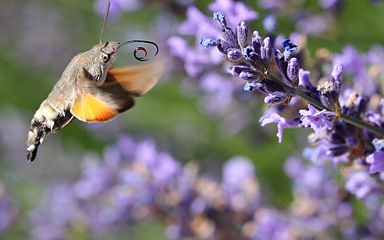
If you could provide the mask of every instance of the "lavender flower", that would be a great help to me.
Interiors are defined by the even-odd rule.
[[[312,105],[308,104],[308,110],[300,110],[299,112],[302,117],[300,118],[301,122],[301,124],[305,127],[310,127],[314,130],[316,135],[323,135],[325,130],[331,130],[333,127],[333,121],[335,117],[335,113],[331,112],[325,110],[319,111],[315,108]]]
[[[268,112],[260,118],[260,122],[261,126],[264,126],[271,123],[276,123],[277,125],[278,131],[276,135],[278,138],[279,143],[283,142],[282,141],[283,135],[283,129],[288,128],[294,128],[299,127],[299,122],[294,120],[289,120],[282,117],[276,113],[274,112]]]
[[[369,208],[366,222],[363,226],[356,223],[352,217],[354,213],[352,199],[345,190],[333,179],[331,169],[326,166],[306,162],[301,159],[292,157],[286,162],[285,169],[292,182],[293,200],[287,209],[278,209],[265,205],[260,191],[253,164],[245,157],[238,156],[230,159],[223,167],[222,179],[198,173],[198,167],[194,162],[183,166],[165,152],[158,151],[155,143],[151,139],[138,142],[124,136],[117,144],[106,149],[103,161],[93,162],[95,158],[85,157],[86,164],[79,179],[72,183],[64,183],[53,185],[39,208],[31,212],[33,226],[29,236],[34,239],[60,239],[73,234],[71,226],[75,225],[96,239],[100,234],[108,233],[116,224],[124,226],[154,218],[166,223],[165,233],[170,239],[191,238],[219,238],[224,233],[231,239],[271,239],[313,238],[317,236],[324,236],[328,238],[343,237],[363,238],[367,236],[377,238],[383,234],[379,224],[384,215],[378,210],[382,208],[382,202],[375,200],[373,192],[379,187],[370,175],[360,171],[350,172],[345,188],[364,200]],[[102,168],[108,173],[109,178],[102,177],[97,185],[105,186],[90,194],[78,194],[78,186],[80,182],[90,181],[96,183],[91,174],[99,175]],[[370,231],[359,231],[362,226]]]
[[[234,157],[227,162],[223,168],[223,181],[222,185],[223,191],[227,198],[231,209],[232,209],[236,212],[245,212],[254,210],[258,203],[259,199],[259,187],[255,178],[255,173],[254,168],[250,160],[244,157]]]
[[[265,95],[264,102],[268,104],[280,103],[287,106],[295,95],[309,101],[308,110],[299,110],[300,122],[297,117],[292,120],[282,117],[279,113],[288,108],[284,106],[266,113],[259,119],[262,126],[271,123],[277,123],[278,130],[277,135],[280,143],[282,141],[283,129],[293,127],[310,127],[316,132],[310,136],[311,143],[319,143],[317,152],[324,156],[316,155],[321,159],[326,158],[336,165],[342,162],[354,161],[358,162],[360,158],[370,165],[370,173],[380,172],[383,167],[381,150],[373,153],[372,145],[373,135],[384,136],[382,114],[372,110],[376,107],[368,106],[367,98],[358,93],[342,88],[343,81],[342,76],[344,72],[348,73],[349,64],[344,68],[344,61],[335,60],[333,70],[330,75],[329,79],[323,80],[315,87],[309,78],[309,72],[300,69],[299,64],[300,60],[297,54],[298,46],[289,39],[282,40],[282,49],[275,48],[268,37],[263,39],[258,31],[254,31],[250,39],[249,30],[245,22],[240,22],[235,33],[228,25],[225,13],[216,12],[213,17],[221,29],[221,39],[211,38],[202,41],[215,44],[205,44],[206,47],[217,48],[218,52],[223,54],[231,65],[228,72],[232,75],[246,81],[244,91],[256,91]],[[356,189],[355,185],[349,182],[347,190],[362,197],[362,191]],[[362,189],[371,189],[368,181],[361,181]],[[297,101],[291,104],[291,108],[301,102]],[[363,69],[364,65],[359,63],[358,67]],[[372,191],[379,191],[376,186]],[[375,181],[371,183],[378,185]]]
[[[375,192],[375,191],[378,187],[378,186],[374,179],[365,172],[363,171],[354,171],[356,172],[351,172],[347,177],[346,186],[345,186],[347,190],[354,194],[357,198],[362,199]]]

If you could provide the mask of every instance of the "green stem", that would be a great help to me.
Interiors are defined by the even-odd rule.
[[[288,85],[279,79],[272,75],[269,76],[269,78],[278,84],[282,87],[289,93],[294,96],[298,96],[304,99],[319,110],[323,110],[324,109],[328,111],[333,111],[325,106],[319,101],[318,100],[313,98],[300,88],[295,88],[291,86]],[[383,137],[384,135],[384,129],[373,125],[359,119],[348,116],[344,114],[340,114],[339,118],[344,121],[348,123],[357,127],[365,129],[379,136]]]

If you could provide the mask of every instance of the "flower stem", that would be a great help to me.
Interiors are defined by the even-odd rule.
[[[291,86],[290,86],[278,78],[272,75],[267,76],[275,82],[285,89],[287,92],[294,96],[298,96],[304,99],[319,110],[323,110],[324,109],[328,111],[333,111],[322,104],[321,102],[307,94],[306,92],[299,88],[295,88]],[[373,133],[379,136],[384,137],[384,129],[373,125],[361,120],[361,119],[354,118],[344,114],[340,114],[339,118],[344,121],[350,124],[360,128],[364,129]]]

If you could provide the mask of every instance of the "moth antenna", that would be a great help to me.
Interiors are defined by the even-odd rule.
[[[110,7],[110,0],[107,0],[106,10],[102,24],[100,36],[100,45],[102,42],[102,40],[105,26],[109,15]]]
[[[148,50],[144,47],[141,46],[134,49],[134,55],[135,59],[142,62],[151,60],[152,59],[158,55],[159,51],[159,47],[155,42],[144,40],[131,40],[127,41],[120,43],[119,48],[127,44],[136,43],[143,43],[150,44],[154,46],[156,50],[153,56],[148,57]],[[138,56],[139,51],[140,52],[143,52],[143,56]]]

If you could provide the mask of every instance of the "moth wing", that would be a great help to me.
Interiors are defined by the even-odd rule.
[[[78,119],[85,122],[105,122],[110,120],[120,113],[126,111],[134,106],[134,100],[131,96],[131,94],[124,90],[118,82],[110,82],[104,85],[98,86],[91,80],[86,76],[88,76],[87,72],[83,68],[83,72],[77,80],[77,91],[76,96],[71,108],[71,114]]]
[[[133,95],[138,96],[142,96],[154,87],[162,75],[164,70],[164,61],[157,61],[148,64],[144,64],[132,66],[117,68],[112,68],[108,71],[105,83],[105,86],[118,83],[124,90]]]

